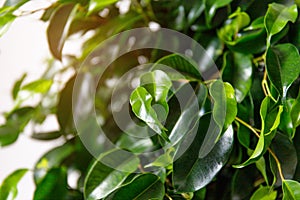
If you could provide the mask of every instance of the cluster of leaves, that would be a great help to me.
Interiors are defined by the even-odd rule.
[[[207,199],[300,199],[300,164],[298,160],[300,153],[300,94],[299,90],[300,82],[300,34],[299,1],[279,1],[200,0],[183,1],[179,0],[131,0],[128,11],[122,12],[119,5],[127,1],[109,0],[59,0],[46,8],[41,20],[49,22],[47,33],[50,49],[55,59],[49,66],[44,75],[38,80],[24,85],[25,75],[14,84],[12,95],[17,104],[13,110],[5,114],[6,123],[0,126],[0,146],[6,146],[15,142],[28,124],[34,127],[43,123],[51,115],[56,115],[60,129],[49,132],[32,132],[32,138],[39,140],[51,140],[59,138],[64,140],[64,144],[53,149],[39,159],[33,170],[36,187],[33,199]],[[101,154],[98,159],[93,159],[82,143],[75,128],[72,115],[72,95],[74,83],[80,65],[90,52],[100,43],[116,33],[138,27],[147,27],[150,22],[156,22],[162,27],[179,31],[189,36],[201,44],[207,50],[207,55],[213,59],[220,71],[220,79],[203,80],[199,71],[199,66],[186,56],[150,49],[138,50],[118,58],[105,72],[97,87],[95,107],[106,133],[119,148]],[[130,137],[122,132],[114,122],[110,108],[110,100],[113,89],[107,82],[121,77],[125,72],[139,64],[137,56],[142,56],[157,64],[164,64],[181,72],[184,76],[179,78],[165,72],[155,64],[150,71],[140,75],[140,85],[127,95],[132,111],[131,115],[137,123],[146,126],[145,133],[136,131],[135,135],[144,134],[150,137],[141,139]],[[16,11],[29,0],[7,0],[0,10],[0,35],[17,16]],[[4,180],[0,188],[0,199],[13,199],[17,194],[17,183],[29,169],[19,169]],[[83,35],[93,33],[84,43],[81,56],[62,55],[64,44],[74,33]],[[117,169],[106,165],[101,161],[108,160],[121,153],[122,148],[135,154],[119,163]],[[141,163],[142,152],[161,148],[165,151],[151,163]],[[62,76],[67,70],[72,70],[75,74],[62,85],[54,80],[58,76]],[[26,106],[26,100],[32,96],[38,96],[40,100],[35,106]],[[75,172],[79,175],[77,186],[71,186],[67,179]],[[204,58],[199,63],[201,69],[209,69],[213,64]],[[55,62],[66,58],[64,69],[54,70]],[[192,96],[183,105],[176,100],[177,95]],[[89,68],[85,71],[98,72],[102,69]],[[151,172],[145,172],[146,168],[151,168]],[[188,93],[188,88],[192,88],[192,93]]]

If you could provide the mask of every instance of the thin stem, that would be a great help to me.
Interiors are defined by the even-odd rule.
[[[278,158],[274,152],[273,153],[272,149],[268,148],[267,149],[274,159],[277,165],[279,173],[279,175],[282,181],[286,179],[284,178],[280,162]],[[236,121],[237,121],[245,126],[249,129],[259,138],[260,136],[256,130],[250,125],[244,121],[237,117],[236,116]]]
[[[166,192],[165,195],[169,200],[173,200]]]

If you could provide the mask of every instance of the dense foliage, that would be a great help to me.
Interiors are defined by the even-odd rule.
[[[54,57],[41,79],[25,84],[26,75],[17,80],[11,92],[16,106],[5,114],[6,123],[0,126],[0,145],[4,147],[14,143],[27,125],[38,126],[46,122],[47,116],[56,115],[60,129],[49,132],[32,132],[32,140],[64,140],[64,144],[51,150],[38,160],[33,170],[35,186],[34,199],[170,199],[280,199],[293,200],[300,199],[300,128],[300,77],[300,32],[299,1],[220,0],[59,0],[43,10],[42,20],[49,23],[47,31],[49,47]],[[147,37],[139,37],[128,46],[126,35],[121,35],[115,44],[106,41],[114,35],[130,29],[155,26],[157,30],[155,42],[171,45],[175,50],[151,47],[133,49],[134,43],[147,43]],[[30,0],[6,0],[0,11],[0,34],[4,34],[10,24],[17,18],[29,13],[16,12]],[[195,46],[189,46],[191,52],[179,53],[180,44],[179,38],[161,38],[159,27],[177,31],[198,42],[207,52],[198,53]],[[0,199],[14,199],[17,194],[17,183],[29,169],[19,169],[5,179],[0,188]],[[63,53],[64,43],[72,38],[81,38],[85,37],[80,56],[67,55]],[[76,187],[68,185],[68,178],[76,172],[79,176]],[[99,134],[98,123],[110,142],[110,146]],[[32,96],[40,98],[34,106],[26,104]],[[89,80],[95,91],[90,93],[83,80]],[[95,118],[90,117],[90,98],[93,104],[92,108]],[[56,69],[56,63],[62,61],[64,68]],[[125,116],[118,114],[123,109],[129,112]],[[151,63],[150,67],[143,67],[146,63]],[[68,80],[59,78],[68,76]]]

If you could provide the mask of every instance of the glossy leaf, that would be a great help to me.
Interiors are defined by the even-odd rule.
[[[90,0],[89,3],[89,9],[88,7],[89,13],[90,13],[94,12],[99,11],[104,8],[108,6],[117,2],[119,0],[104,0],[98,1],[100,0]]]
[[[199,155],[200,158],[204,157],[211,151],[221,135],[222,131],[226,130],[234,120],[237,113],[237,104],[235,99],[234,90],[229,83],[224,83],[218,80],[213,83],[209,89],[211,96],[214,100],[213,113],[213,118],[216,123],[212,127],[210,134],[206,135],[200,150]]]
[[[277,191],[273,191],[271,187],[267,186],[262,186],[260,187],[255,191],[251,197],[251,199],[249,200],[275,200],[277,196]]]
[[[202,78],[201,77],[198,67],[197,63],[193,60],[192,59],[179,54],[172,54],[162,58],[155,63],[153,67],[153,69],[159,68],[160,65],[164,65],[168,67],[171,67],[192,77],[194,77],[198,79]]]
[[[167,101],[167,97],[169,90],[172,86],[172,83],[170,79],[167,74],[160,70],[154,70],[154,71],[146,73],[141,76],[140,81],[141,81],[140,86],[144,87],[151,95],[154,99],[153,99],[155,103],[157,103],[162,106],[163,106],[164,110],[165,111],[160,111],[159,106],[155,113],[158,113],[158,118],[161,119],[165,120],[167,116],[169,111],[169,107]]]
[[[205,3],[205,11],[206,21],[207,25],[210,25],[213,18],[214,17],[217,10],[218,9],[225,6],[231,2],[233,0],[206,0],[204,1]]]
[[[252,56],[239,53],[231,53],[227,52],[229,53],[224,54],[224,64],[223,68],[222,75],[223,80],[228,82],[232,85],[235,90],[236,99],[238,103],[242,102],[250,90],[252,83],[252,62],[251,57]]]
[[[62,58],[62,52],[65,41],[68,33],[68,29],[69,29],[71,22],[70,24],[71,19],[73,16],[72,12],[76,12],[73,10],[77,9],[73,3],[68,3],[70,4],[64,4],[59,7],[52,16],[47,30],[47,34],[49,47],[52,54],[56,59],[61,60]]]
[[[154,199],[163,200],[165,191],[164,186],[159,177],[153,174],[141,174],[133,179],[130,183],[126,184],[119,189],[107,198],[105,199],[110,200],[130,200],[134,199],[137,200]]]
[[[152,107],[152,102],[153,98],[149,92],[143,87],[137,87],[131,94],[130,99],[130,103],[132,107],[132,109],[136,116],[143,121],[151,128],[157,133],[163,137],[164,139],[168,141],[168,137],[165,132],[166,130],[159,120],[155,111]]]
[[[211,134],[206,132],[208,131],[211,118],[211,114],[207,114],[200,118],[198,132],[195,138],[189,147],[173,164],[173,178],[174,186],[177,192],[193,192],[198,190],[204,187],[209,183],[225,164],[230,154],[233,142],[233,130],[231,125],[219,140],[211,151],[204,158],[199,158],[199,153],[205,134]],[[181,148],[185,148],[185,143],[189,143],[189,137],[186,137],[187,141],[184,140],[181,144]]]
[[[283,193],[283,200],[296,200],[300,199],[300,183],[296,181],[292,180],[284,180],[282,185]]]
[[[292,106],[290,114],[292,122],[294,129],[300,125],[300,93],[299,91],[298,96],[294,102]]]
[[[271,3],[273,4],[270,4],[264,20],[266,29],[268,34],[267,41],[267,46],[271,45],[270,44],[271,37],[276,34],[280,32],[286,25],[289,21],[294,22],[297,18],[298,13],[297,10],[297,6],[293,5],[289,7],[279,4],[275,3]]]
[[[266,56],[266,65],[268,74],[271,81],[282,97],[285,98],[287,94],[287,91],[292,83],[296,80],[300,73],[300,58],[299,53],[296,47],[291,44],[287,43],[288,44],[280,44],[275,46],[268,49]]]
[[[43,94],[47,92],[50,88],[53,82],[52,80],[48,79],[41,79],[36,81],[35,81],[27,84],[22,87],[21,90],[26,91],[28,91],[34,93],[39,93]]]
[[[17,186],[19,182],[26,173],[27,173],[28,169],[21,169],[17,170],[12,173],[7,177],[5,179],[2,183],[0,187],[0,200],[12,200],[16,198],[18,193]]]
[[[105,153],[100,156],[99,160],[95,162],[89,171],[87,176],[85,180],[84,189],[84,193],[85,199],[91,200],[104,198],[109,194],[118,188],[127,177],[130,174],[134,172],[137,168],[139,163],[139,159],[132,154],[125,154],[120,150],[112,150],[112,151]],[[109,163],[111,166],[104,165]]]
[[[42,200],[46,199],[50,197],[54,199],[65,199],[67,194],[67,172],[65,168],[54,168],[49,170],[46,175],[37,186],[35,191],[33,200]]]

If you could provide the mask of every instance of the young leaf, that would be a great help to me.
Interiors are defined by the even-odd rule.
[[[150,93],[143,87],[137,87],[132,93],[130,97],[130,103],[132,107],[132,109],[136,116],[143,121],[152,129],[166,140],[168,141],[169,140],[167,134],[166,136],[165,130],[166,130],[159,120],[158,121],[157,115],[151,104],[153,99]]]
[[[234,88],[236,97],[238,103],[242,102],[248,93],[251,87],[252,83],[252,56],[235,52],[231,53],[228,52],[224,54],[224,64],[223,68],[222,75],[223,80],[231,83]]]
[[[21,90],[26,91],[28,91],[34,93],[39,93],[43,94],[47,92],[50,88],[53,82],[52,80],[48,79],[39,79],[41,80],[34,81],[25,85],[21,88]]]
[[[17,170],[12,173],[7,177],[5,179],[1,185],[0,188],[0,200],[2,200],[15,199],[17,195],[18,191],[17,189],[17,185],[21,179],[26,173],[29,170],[27,169],[21,169]]]
[[[250,199],[251,200],[275,200],[277,196],[277,191],[273,191],[271,187],[267,186],[260,186],[253,194]]]
[[[132,154],[125,154],[120,150],[112,150],[112,151],[102,154],[100,158],[93,165],[89,171],[85,180],[84,187],[84,193],[85,199],[90,200],[94,200],[103,198],[118,188],[127,177],[128,175],[132,173],[137,169],[139,162],[138,158]],[[108,163],[112,166],[107,166]]]
[[[283,180],[282,188],[283,192],[283,200],[296,200],[300,199],[300,183],[296,181],[292,180]]]
[[[52,16],[47,30],[47,34],[49,47],[51,52],[56,59],[61,60],[62,58],[62,51],[65,41],[67,37],[68,31],[70,27],[71,22],[70,24],[71,19],[73,16],[76,9],[75,4],[71,3],[67,4],[64,4],[59,7]]]
[[[284,44],[280,44],[270,48],[267,50],[266,59],[266,64],[268,75],[272,83],[278,91],[283,98],[285,98],[288,90],[292,83],[296,80],[300,73],[300,58],[299,53],[296,47],[289,43]]]
[[[164,196],[165,192],[164,186],[159,177],[153,174],[141,174],[133,179],[130,183],[126,184],[110,195],[106,198],[104,199],[109,200],[131,200],[133,199],[138,200],[153,199],[162,200]]]
[[[297,11],[297,7],[295,4],[289,7],[280,4],[274,3],[270,4],[264,20],[265,26],[268,35],[267,40],[267,47],[271,46],[270,45],[271,37],[281,31],[289,21],[293,22],[294,23],[297,18],[298,13]]]
[[[210,134],[208,131],[211,121],[211,114],[206,114],[200,118],[198,131],[196,136],[192,143],[189,147],[173,164],[173,183],[175,188],[177,192],[193,192],[198,190],[204,187],[209,183],[225,164],[230,154],[233,143],[233,131],[232,126],[229,127],[216,144],[210,152],[203,158],[199,158],[199,153],[205,134]],[[189,137],[185,137],[184,141],[181,143],[180,148],[185,148],[186,143],[190,143]],[[180,150],[180,149],[175,153],[175,159]]]

